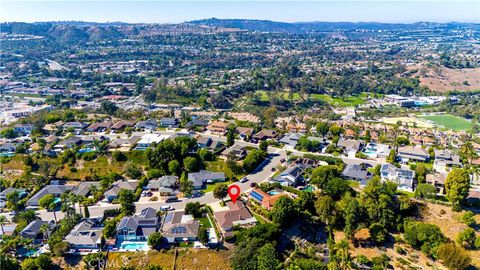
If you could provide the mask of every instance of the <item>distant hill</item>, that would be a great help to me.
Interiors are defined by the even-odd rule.
[[[294,33],[306,33],[332,31],[361,29],[366,30],[389,30],[421,27],[437,25],[442,25],[438,23],[424,22],[410,23],[412,24],[392,23],[366,22],[298,22],[292,23],[278,22],[266,20],[232,19],[225,19],[211,18],[209,19],[197,20],[186,22],[195,25],[202,25],[220,27],[226,27],[235,28],[252,31],[267,32]],[[457,23],[453,22],[444,24],[454,26],[465,23]]]
[[[282,22],[278,22],[266,20],[259,20],[237,19],[222,19],[213,18],[209,19],[190,21],[186,23],[197,25],[205,25],[209,26],[231,28],[235,28],[252,31],[269,32],[296,33],[302,32],[301,28],[294,24]]]
[[[290,23],[265,20],[233,19],[222,19],[213,18],[209,19],[198,20],[177,24],[130,24],[121,22],[101,23],[92,22],[70,21],[27,23],[20,22],[0,23],[1,32],[13,34],[25,34],[41,36],[48,38],[52,38],[61,43],[97,41],[102,40],[109,39],[130,37],[139,35],[143,36],[178,33],[209,33],[222,32],[221,30],[225,28],[232,28],[247,31],[301,34],[358,30],[389,30],[422,27],[429,26],[434,27],[439,25],[451,27],[455,27],[459,25],[468,25],[461,23],[456,23],[440,24],[436,23],[422,22],[411,24],[395,24],[371,22],[351,23],[353,22],[306,22]],[[476,28],[480,25],[475,24]]]

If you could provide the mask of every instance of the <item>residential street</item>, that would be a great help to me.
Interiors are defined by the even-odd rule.
[[[258,184],[264,181],[273,174],[272,169],[280,164],[280,159],[286,159],[286,151],[276,148],[270,148],[268,150],[269,154],[268,158],[251,174],[247,176],[249,181],[242,183],[238,182],[236,183],[240,188],[242,193],[251,189],[249,185],[253,182]],[[176,210],[183,209],[188,202],[199,202],[202,204],[209,204],[218,201],[220,201],[213,197],[213,192],[208,192],[201,197],[181,200],[182,201],[167,203],[158,201],[154,202],[141,202],[143,203],[135,202],[137,214],[144,208],[151,207],[158,210],[162,206],[169,205],[176,209]],[[102,216],[105,210],[118,208],[120,206],[108,204],[107,205],[95,206],[91,206],[88,208],[91,217]],[[53,220],[53,212],[49,212],[45,210],[38,210],[39,216],[44,220]],[[64,215],[59,210],[56,214],[58,219],[62,219]],[[237,141],[240,144],[251,144],[246,142]]]

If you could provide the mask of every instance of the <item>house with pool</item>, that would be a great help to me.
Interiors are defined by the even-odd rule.
[[[143,242],[146,244],[149,236],[154,233],[158,231],[160,227],[160,223],[155,209],[149,207],[142,210],[140,214],[133,216],[123,217],[119,223],[116,230],[116,235],[117,243],[119,243],[121,249],[130,242]]]

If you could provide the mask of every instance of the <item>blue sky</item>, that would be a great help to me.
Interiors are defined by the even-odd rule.
[[[366,22],[372,21],[383,22],[404,22],[408,23],[422,21],[445,22],[455,21],[462,22],[480,22],[480,1],[476,0],[460,1],[411,1],[389,0],[365,1],[359,0],[341,1],[276,1],[272,0],[254,1],[235,1],[231,0],[217,1],[203,1],[199,0],[187,1],[115,1],[111,0],[103,1],[86,0],[82,1],[60,0],[49,1],[35,0],[31,1],[19,0],[0,0],[0,21],[23,21],[27,22],[44,21],[77,20],[98,22],[117,21],[136,23],[176,23],[191,20],[215,17],[220,18],[234,18],[263,19],[288,22],[311,21],[337,21]]]

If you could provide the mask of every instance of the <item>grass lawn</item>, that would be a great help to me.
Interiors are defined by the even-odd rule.
[[[449,114],[444,114],[442,115],[423,115],[419,116],[420,118],[425,119],[431,121],[437,125],[445,128],[454,130],[458,131],[470,129],[472,125],[472,123],[463,118]]]
[[[266,222],[264,218],[263,218],[258,214],[254,212],[251,212],[254,217],[255,217],[259,224],[265,224]]]
[[[202,217],[204,218],[198,218],[197,221],[198,219],[200,223],[204,226],[206,227],[204,228],[210,228],[212,227],[207,217]]]
[[[359,96],[337,97],[333,97],[329,95],[325,94],[311,94],[309,99],[316,100],[321,100],[326,102],[331,105],[335,106],[346,107],[351,107],[361,105],[365,103],[365,99],[366,97]]]
[[[216,186],[219,185],[224,184],[228,185],[234,182],[230,181],[226,181],[224,182],[219,182],[211,184],[207,184],[205,189],[201,190],[205,193],[213,191]]]
[[[300,97],[299,93],[294,93],[292,94],[292,98],[290,98],[289,92],[283,91],[280,96],[283,100],[291,100],[296,101],[300,100]],[[263,90],[259,90],[254,93],[258,94],[260,101],[264,102],[268,102],[270,100],[268,94],[266,93],[268,92]],[[276,93],[278,93],[277,91]]]
[[[235,178],[240,179],[246,175],[245,173],[239,174],[235,174],[226,166],[226,162],[223,159],[217,158],[217,160],[207,162],[206,166],[206,170],[212,171],[215,172],[224,172],[226,176],[227,177],[231,179],[233,177],[237,177]]]

